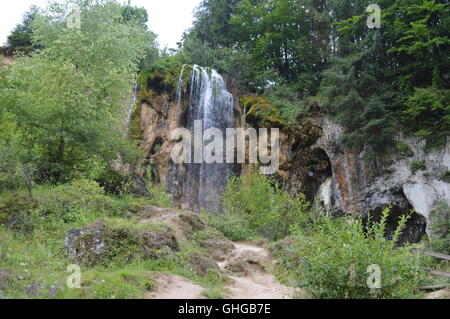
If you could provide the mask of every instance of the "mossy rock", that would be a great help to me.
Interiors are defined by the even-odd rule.
[[[209,257],[203,254],[198,253],[194,253],[189,256],[188,261],[188,262],[192,269],[197,275],[201,277],[205,277],[212,271],[219,271],[219,268],[216,262],[215,262]]]
[[[208,226],[207,227],[206,223],[201,220],[200,216],[194,213],[183,213],[185,214],[180,214],[179,218],[185,223],[187,227],[187,231],[191,233],[205,230]]]
[[[428,170],[427,169],[426,162],[424,161],[413,161],[410,166],[411,171],[413,175],[415,175],[417,171],[421,170],[422,171]]]
[[[117,261],[124,261],[128,262],[140,259],[154,259],[162,257],[179,250],[178,241],[171,229],[162,225],[156,224],[151,224],[137,225],[122,219],[102,219],[84,228],[71,230],[65,238],[65,245],[69,258],[74,262],[90,266],[98,264],[108,265],[109,263]]]
[[[142,71],[138,79],[139,89],[137,96],[140,102],[146,102],[151,104],[152,94],[161,95],[162,93],[166,93],[170,96],[174,97],[177,90],[181,71],[183,66],[178,63],[171,64],[163,62],[157,67],[147,71]],[[186,65],[182,74],[183,86],[185,86],[190,79],[192,66]]]
[[[191,239],[195,241],[198,245],[215,259],[219,261],[225,260],[233,250],[234,246],[232,242],[226,238],[223,234],[216,230],[208,227],[203,230],[196,232],[192,234]]]
[[[442,174],[440,178],[443,181],[447,183],[450,183],[450,171],[448,170],[443,173]]]

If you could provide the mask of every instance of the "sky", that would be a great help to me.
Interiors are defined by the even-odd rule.
[[[193,12],[196,6],[200,4],[201,0],[131,0],[131,4],[140,7],[145,7],[149,14],[149,21],[148,25],[150,29],[158,35],[158,40],[160,47],[177,48],[176,43],[180,41],[183,32],[192,26],[193,16]],[[0,11],[0,45],[5,44],[8,36],[17,23],[21,23],[23,15],[31,5],[36,5],[44,8],[48,0],[19,0],[17,1],[4,1],[1,6]]]

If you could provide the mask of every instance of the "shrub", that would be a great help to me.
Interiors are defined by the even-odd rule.
[[[20,193],[13,195],[7,196],[2,200],[0,200],[0,224],[4,224],[8,228],[17,232],[27,233],[40,229],[47,233],[55,231],[62,232],[64,228],[72,226],[80,226],[92,222],[101,217],[105,216],[118,217],[126,217],[132,209],[132,205],[136,205],[132,199],[110,197],[106,195],[102,187],[97,183],[93,181],[85,179],[75,180],[69,183],[50,188],[46,186],[37,187],[33,199]]]
[[[445,144],[448,133],[448,128],[450,124],[450,110],[448,102],[450,94],[450,90],[440,90],[433,87],[428,87],[426,88],[416,88],[414,94],[407,98],[406,103],[407,108],[402,117],[404,124],[418,136],[424,137],[427,141],[427,145],[426,149],[439,148],[445,147]]]
[[[109,169],[100,174],[95,180],[102,186],[107,193],[116,195],[120,195],[129,194],[131,187],[131,178],[130,176],[111,169]]]
[[[278,184],[258,173],[256,168],[252,168],[249,172],[240,177],[234,177],[230,179],[224,197],[224,206],[225,214],[230,214],[236,217],[221,217],[229,220],[236,219],[241,219],[241,227],[249,229],[251,234],[252,232],[270,239],[276,240],[284,237],[290,233],[291,226],[300,223],[304,224],[307,218],[306,210],[309,208],[304,196],[294,197],[290,195],[287,191],[281,189]],[[229,222],[225,221],[221,225],[229,225]]]
[[[26,233],[30,232],[34,230],[34,225],[36,221],[36,214],[34,214],[37,205],[36,201],[26,196],[20,195],[13,195],[13,196],[3,201],[0,201],[0,224],[4,224],[8,228],[18,232]]]
[[[165,207],[170,207],[172,204],[172,196],[166,192],[166,190],[164,186],[159,184],[149,183],[147,183],[147,187],[151,195],[152,195],[151,200],[152,203]]]
[[[380,223],[370,222],[365,227],[361,218],[343,218],[333,219],[328,216],[324,217],[316,227],[306,235],[300,227],[295,231],[293,244],[289,252],[281,257],[285,266],[289,267],[299,287],[303,287],[312,297],[319,298],[403,298],[412,296],[414,287],[419,281],[418,257],[411,253],[408,246],[396,247],[396,243],[407,220],[405,216],[400,219],[398,227],[393,236],[393,240],[389,240],[384,237],[389,208],[383,212]],[[368,289],[369,276],[379,267],[381,274],[381,287],[377,289]]]
[[[241,216],[234,214],[223,214],[218,216],[209,214],[205,214],[201,217],[207,222],[207,224],[223,233],[227,238],[233,241],[240,241],[249,240],[258,236],[255,231],[249,228],[245,220]]]
[[[430,215],[430,230],[431,234],[429,244],[430,248],[434,251],[439,252],[446,254],[450,254],[450,208],[447,203],[443,202],[432,211]]]

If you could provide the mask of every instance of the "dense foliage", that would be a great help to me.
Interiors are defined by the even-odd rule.
[[[128,107],[125,103],[136,80],[139,63],[148,53],[148,48],[155,48],[154,34],[148,31],[145,26],[146,17],[113,1],[80,1],[80,28],[70,28],[66,22],[67,16],[71,13],[70,2],[54,4],[34,17],[32,25],[32,41],[39,49],[27,56],[19,57],[12,67],[0,74],[0,134],[4,135],[0,157],[1,182],[6,186],[13,183],[12,178],[25,167],[37,182],[63,182],[76,177],[94,177],[95,168],[104,168],[119,155],[123,162],[133,162],[140,154],[136,146],[128,142],[124,133],[124,124]]]
[[[294,225],[305,224],[308,217],[307,213],[309,205],[303,196],[295,197],[291,195],[286,191],[281,189],[277,183],[260,174],[257,169],[253,169],[239,177],[234,177],[230,179],[225,193],[223,197],[224,203],[223,214],[217,219],[211,217],[210,222],[225,234],[234,240],[240,240],[253,237],[261,236],[273,240],[277,240],[285,237],[289,235]]]
[[[431,236],[429,244],[430,248],[434,251],[446,254],[450,254],[450,208],[448,203],[442,202],[431,212],[430,217],[431,223],[430,228]]]
[[[32,6],[25,14],[22,22],[16,25],[16,26],[8,37],[7,42],[8,46],[14,48],[14,49],[24,47],[28,47],[32,46],[32,25],[33,21],[38,13],[38,7]]]
[[[450,40],[448,34],[450,27],[450,13],[448,0],[385,0],[377,2],[381,9],[381,29],[368,27],[367,21],[373,10],[365,11],[372,2],[367,0],[204,0],[198,10],[194,27],[184,36],[183,49],[193,62],[215,67],[230,77],[244,93],[262,93],[271,99],[274,91],[283,93],[277,96],[276,105],[283,109],[291,109],[293,113],[301,111],[304,101],[314,99],[347,130],[342,141],[349,147],[361,147],[365,144],[372,146],[375,152],[383,151],[390,145],[399,128],[427,139],[430,147],[442,146],[450,130],[449,81],[450,63],[448,57],[450,53]],[[293,96],[297,103],[290,103]]]
[[[293,244],[274,252],[280,256],[287,271],[299,287],[303,287],[312,296],[316,298],[375,298],[411,298],[414,294],[414,285],[418,285],[422,280],[419,260],[416,255],[410,252],[410,247],[396,247],[396,242],[406,222],[406,218],[401,219],[391,241],[384,237],[389,208],[383,212],[381,222],[373,222],[365,226],[360,219],[342,218],[336,219],[326,216],[309,229],[297,228],[293,236]]]

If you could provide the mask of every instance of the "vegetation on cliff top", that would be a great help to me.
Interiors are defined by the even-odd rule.
[[[280,113],[296,114],[312,99],[319,102],[320,106],[346,129],[342,142],[349,147],[361,147],[368,143],[378,154],[393,144],[393,138],[399,129],[426,139],[429,147],[442,147],[450,131],[449,65],[450,43],[448,33],[450,18],[448,1],[442,0],[384,0],[377,3],[381,9],[381,29],[369,28],[366,21],[373,12],[365,12],[371,2],[367,0],[356,1],[264,0],[255,1],[243,0],[204,0],[196,12],[196,20],[192,29],[186,34],[179,54],[189,57],[193,62],[213,67],[229,77],[244,94],[264,93],[269,100],[276,98]]]

